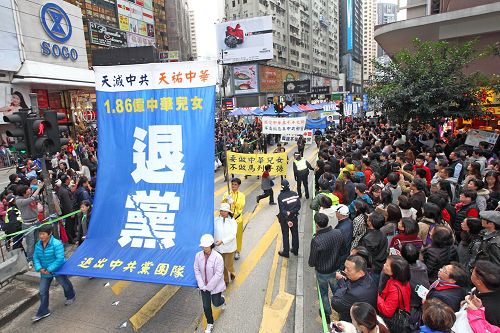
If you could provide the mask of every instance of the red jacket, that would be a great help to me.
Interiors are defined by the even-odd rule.
[[[371,168],[369,167],[367,168],[366,168],[363,172],[365,176],[365,181],[367,187],[370,181],[370,176],[371,176],[373,172]]]
[[[426,177],[427,185],[430,186],[431,184],[432,175],[430,169],[428,167],[424,166],[418,167],[415,165],[413,166],[413,170],[416,170],[417,168],[421,168],[425,170],[426,172]]]
[[[386,317],[392,317],[398,308],[406,310],[408,312],[410,312],[410,302],[411,288],[409,282],[404,285],[396,279],[390,278],[387,283],[383,291],[378,295],[377,302],[377,307],[380,314]]]

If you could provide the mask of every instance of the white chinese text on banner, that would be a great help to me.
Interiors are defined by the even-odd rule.
[[[262,134],[280,134],[299,135],[303,134],[305,128],[306,122],[307,117],[293,117],[289,118],[273,117],[262,117]]]

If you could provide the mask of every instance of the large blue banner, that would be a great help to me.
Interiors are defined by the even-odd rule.
[[[193,265],[195,253],[200,250],[199,241],[202,234],[213,233],[213,186],[215,84],[217,79],[217,65],[211,62],[189,62],[185,63],[153,64],[95,68],[97,97],[98,129],[99,133],[97,187],[87,238],[58,273],[64,274],[189,286],[196,286]]]

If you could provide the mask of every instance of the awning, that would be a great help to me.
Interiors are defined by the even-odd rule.
[[[91,70],[73,67],[64,66],[26,60],[23,64],[19,72],[15,74],[12,83],[15,84],[37,84],[62,86],[75,88],[84,87],[95,87],[95,81],[94,72]]]

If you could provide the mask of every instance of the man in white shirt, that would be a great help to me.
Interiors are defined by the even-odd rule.
[[[237,248],[236,240],[237,224],[233,218],[229,216],[231,209],[230,205],[227,203],[222,203],[220,207],[220,213],[219,217],[215,218],[214,225],[215,250],[222,255],[224,262],[224,280],[227,286],[228,283],[236,278],[234,267],[234,254]]]

